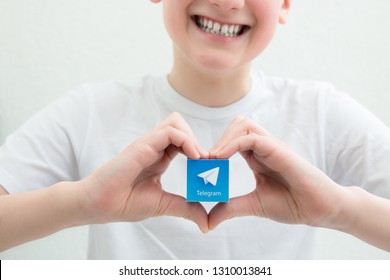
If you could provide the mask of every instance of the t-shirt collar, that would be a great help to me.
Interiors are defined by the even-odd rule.
[[[253,110],[253,108],[259,104],[263,92],[263,76],[260,72],[260,75],[252,72],[251,75],[251,79],[252,83],[249,92],[243,97],[234,103],[221,107],[210,107],[199,104],[190,100],[176,92],[169,83],[167,76],[160,77],[157,87],[155,88],[157,97],[169,107],[172,111],[176,111],[198,119],[211,120],[230,119],[238,115],[245,115]]]

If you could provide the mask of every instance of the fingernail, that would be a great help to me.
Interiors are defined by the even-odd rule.
[[[210,158],[217,158],[217,156],[218,150],[216,149],[211,149],[210,151],[209,149],[209,154]]]

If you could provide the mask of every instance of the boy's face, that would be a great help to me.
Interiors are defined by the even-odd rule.
[[[233,70],[248,66],[250,62],[265,49],[271,40],[279,23],[285,23],[291,0],[169,0],[163,0],[165,26],[174,44],[175,62],[180,65],[188,65],[188,63],[200,70],[207,71]]]

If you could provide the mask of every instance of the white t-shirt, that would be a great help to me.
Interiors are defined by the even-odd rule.
[[[345,94],[339,92],[329,84],[307,81],[297,81],[267,77],[255,71],[252,75],[252,87],[249,93],[236,103],[222,108],[210,108],[191,102],[174,91],[164,77],[147,77],[138,85],[130,87],[114,82],[84,85],[45,108],[9,137],[0,151],[0,182],[11,194],[46,187],[60,181],[78,180],[88,175],[136,139],[158,124],[172,111],[180,112],[189,124],[202,146],[207,149],[215,144],[233,118],[238,115],[245,115],[251,118],[287,144],[295,151],[329,175],[332,179],[344,186],[358,185],[378,195],[390,198],[390,131],[380,121]],[[302,225],[287,225],[256,217],[237,218],[225,222],[212,232],[205,235],[201,233],[195,224],[184,219],[172,217],[158,217],[135,223],[115,223],[103,225],[92,225],[90,229],[89,258],[94,259],[298,259],[311,258],[315,229]],[[230,159],[230,197],[247,193],[254,189],[254,178],[246,163],[238,154]],[[179,154],[172,163],[163,178],[164,190],[184,196],[186,192],[186,159]],[[214,203],[204,203],[206,209],[211,209]]]

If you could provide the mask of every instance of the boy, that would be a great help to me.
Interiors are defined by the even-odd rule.
[[[117,84],[86,85],[49,106],[8,139],[0,154],[0,183],[9,194],[0,197],[1,249],[5,249],[68,227],[91,224],[89,258],[112,259],[261,259],[286,259],[311,258],[314,228],[301,225],[288,225],[257,217],[267,217],[283,223],[295,223],[329,227],[344,230],[388,250],[385,229],[376,234],[369,230],[378,228],[378,224],[356,223],[352,212],[362,221],[363,214],[356,210],[367,204],[367,213],[388,208],[387,201],[345,186],[355,185],[362,186],[378,195],[390,197],[389,152],[390,134],[387,128],[348,97],[326,84],[269,78],[250,69],[250,62],[267,47],[279,23],[285,23],[290,6],[290,0],[261,1],[255,0],[167,0],[163,2],[165,24],[174,46],[174,62],[168,77],[149,77],[132,88]],[[186,203],[185,198],[185,157],[194,159],[205,158],[230,158],[231,180],[231,202],[224,204]],[[245,216],[221,224],[225,220],[236,216]],[[20,208],[29,210],[20,215]],[[299,156],[289,150],[289,145]]]

